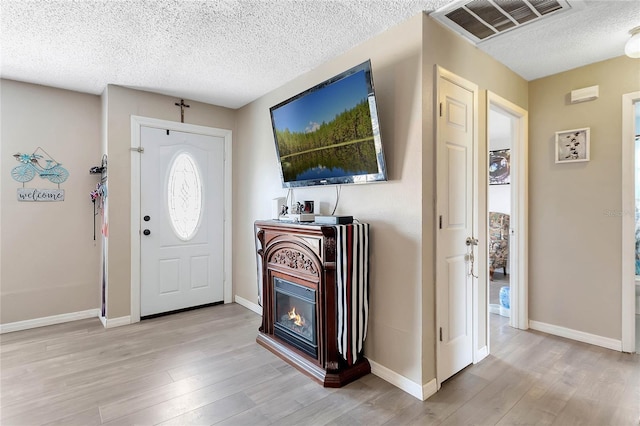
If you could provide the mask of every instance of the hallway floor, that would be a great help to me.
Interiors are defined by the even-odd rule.
[[[439,392],[423,402],[374,375],[369,375],[340,389],[325,389],[254,342],[261,317],[237,304],[228,304],[157,318],[118,328],[104,329],[97,318],[1,335],[0,392],[0,422],[3,426],[34,425],[219,425],[504,425],[527,424],[568,425],[637,425],[640,417],[640,356],[626,354],[533,331],[523,331],[509,327],[507,318],[492,314],[491,328],[492,354],[478,364],[469,366],[445,382]]]

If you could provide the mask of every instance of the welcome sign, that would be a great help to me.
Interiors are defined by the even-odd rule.
[[[25,202],[49,202],[64,201],[65,190],[61,189],[44,189],[22,188],[17,188],[17,200]]]

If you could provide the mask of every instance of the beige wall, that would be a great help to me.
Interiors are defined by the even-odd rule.
[[[131,270],[130,236],[131,158],[131,115],[140,116],[179,122],[181,110],[173,104],[180,99],[157,94],[110,85],[102,96],[106,98],[106,117],[107,127],[105,135],[107,139],[106,145],[109,158],[108,172],[109,198],[108,278],[107,305],[107,318],[111,319],[130,316]],[[235,111],[226,108],[185,100],[190,106],[185,112],[185,123],[224,129],[234,130],[235,118]]]
[[[435,377],[435,242],[436,216],[434,200],[436,168],[435,155],[435,127],[433,109],[435,102],[434,84],[436,77],[436,65],[442,67],[478,85],[479,89],[478,142],[479,161],[480,179],[480,183],[487,180],[486,172],[488,168],[486,154],[488,149],[486,133],[487,110],[486,105],[486,91],[489,90],[527,110],[528,99],[527,82],[519,76],[429,17],[425,15],[423,35],[423,126],[424,138],[423,161],[423,241],[423,284],[423,372],[422,383],[426,383]],[[486,255],[487,240],[486,225],[487,196],[485,186],[479,184],[479,228],[476,235],[480,242],[478,249],[480,258]],[[487,345],[486,323],[480,322],[479,328],[478,349]],[[486,296],[486,288],[482,284],[478,288],[478,298],[483,301]],[[486,282],[486,270],[479,268],[480,276],[479,283]],[[482,321],[487,315],[481,311],[478,316]]]
[[[621,216],[607,215],[606,211],[621,211],[621,138],[622,94],[640,90],[640,61],[622,57],[590,65],[531,82],[529,86],[530,126],[529,162],[530,172],[530,233],[529,246],[530,252],[529,313],[532,320],[615,339],[621,339]],[[591,161],[572,164],[554,164],[555,131],[591,127]],[[593,85],[600,85],[600,96],[598,100],[571,105],[566,98],[571,91]]]
[[[237,145],[234,152],[234,183],[237,191],[234,200],[234,242],[235,246],[234,275],[236,294],[253,302],[257,301],[253,221],[270,217],[270,199],[287,194],[281,187],[269,116],[270,107],[370,57],[372,63],[384,146],[390,178],[387,183],[358,186],[343,186],[337,214],[349,214],[372,225],[371,265],[371,321],[365,348],[368,358],[422,385],[435,377],[435,235],[434,208],[435,156],[433,110],[433,96],[435,63],[440,65],[480,85],[480,152],[486,150],[485,123],[486,88],[523,107],[527,106],[527,82],[508,69],[445,29],[425,15],[419,14],[408,21],[376,37],[241,109],[238,116]],[[321,200],[323,213],[329,213],[335,199],[335,187],[295,189],[293,198]],[[482,333],[480,347],[486,345],[485,325],[481,325]],[[484,190],[481,195],[481,208],[486,208],[486,194]],[[250,258],[253,266],[247,268],[245,260]],[[487,167],[483,156],[479,167]]]
[[[257,299],[255,255],[253,224],[255,220],[269,218],[271,198],[287,195],[281,186],[269,113],[270,107],[318,83],[370,58],[378,103],[383,143],[390,180],[384,183],[343,186],[339,205],[336,214],[348,214],[371,224],[371,244],[370,321],[365,351],[370,359],[418,383],[421,379],[421,244],[422,224],[421,201],[422,196],[421,163],[422,154],[421,45],[422,16],[416,16],[407,22],[382,34],[283,86],[239,110],[234,153],[234,277],[236,294],[255,303]],[[322,213],[329,214],[335,202],[336,190],[334,186],[293,190],[295,200],[313,199],[321,201]]]
[[[100,240],[93,241],[93,209],[89,194],[100,179],[89,173],[89,168],[100,163],[100,98],[96,96],[2,79],[0,83],[1,97],[1,135],[0,154],[1,229],[0,244],[2,253],[0,323],[4,324],[31,319],[99,308],[99,266]],[[22,186],[10,177],[10,170],[19,164],[12,155],[16,153],[31,153],[41,146],[70,172],[69,178],[59,186],[65,190],[65,200],[61,202],[39,203],[20,202],[16,201],[16,189]],[[56,184],[37,176],[24,185],[28,188],[57,188]]]

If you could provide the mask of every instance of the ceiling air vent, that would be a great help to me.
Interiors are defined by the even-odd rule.
[[[568,3],[563,0],[475,0],[467,1],[461,2],[455,2],[433,13],[433,17],[455,31],[465,36],[474,42],[478,43],[537,20],[571,9]]]

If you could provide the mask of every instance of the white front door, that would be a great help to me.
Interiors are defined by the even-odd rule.
[[[141,155],[140,238],[141,258],[140,315],[145,316],[223,301],[224,273],[223,267],[224,205],[224,138],[142,126],[140,135],[141,147],[145,150]]]
[[[474,209],[474,143],[475,139],[474,118],[474,91],[457,84],[454,79],[441,76],[438,80],[439,104],[439,115],[437,125],[437,209],[438,213],[436,282],[437,302],[437,330],[438,348],[437,357],[438,379],[440,383],[473,362],[473,279],[471,269],[473,265],[470,255],[475,253],[474,247],[466,244],[467,238],[473,237]]]

